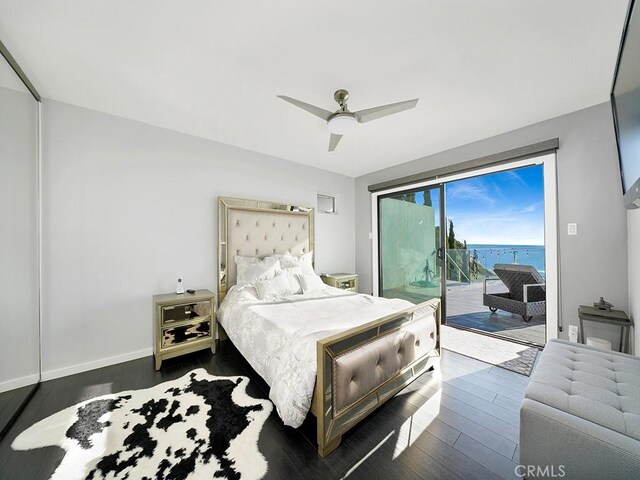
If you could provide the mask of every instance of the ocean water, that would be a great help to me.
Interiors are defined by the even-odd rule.
[[[493,265],[500,263],[515,263],[523,265],[532,265],[543,277],[545,273],[545,250],[544,246],[538,245],[492,245],[468,244],[467,248],[472,257],[475,249],[478,255],[478,262],[488,269],[493,271]]]

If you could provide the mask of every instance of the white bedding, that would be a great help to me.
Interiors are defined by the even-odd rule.
[[[256,371],[271,386],[270,397],[284,423],[293,427],[301,425],[310,408],[316,378],[316,344],[317,340],[368,322],[411,306],[409,302],[398,299],[386,299],[360,294],[348,293],[342,290],[327,286],[323,291],[287,297],[276,302],[258,300],[254,289],[249,287],[239,291],[235,287],[229,290],[218,311],[218,319],[233,343]]]

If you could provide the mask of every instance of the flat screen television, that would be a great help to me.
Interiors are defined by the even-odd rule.
[[[635,208],[640,208],[640,12],[639,1],[631,0],[629,7],[621,41],[611,94],[611,99],[620,165],[625,206],[630,209]]]

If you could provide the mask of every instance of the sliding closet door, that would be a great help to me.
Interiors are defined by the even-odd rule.
[[[38,103],[6,61],[0,55],[0,342],[0,436],[30,396],[40,378],[38,231]]]
[[[395,193],[379,197],[378,201],[379,275],[379,294],[386,298],[402,298],[417,304],[430,299],[442,297],[442,257],[443,233],[442,224],[443,196],[442,187],[438,185],[410,191]]]

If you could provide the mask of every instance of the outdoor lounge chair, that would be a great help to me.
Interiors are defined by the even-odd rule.
[[[512,264],[496,264],[493,269],[498,278],[486,278],[484,282],[483,295],[483,305],[488,306],[491,311],[495,313],[498,309],[522,316],[525,322],[529,322],[533,316],[546,315],[546,296],[544,280],[533,266]],[[487,281],[500,279],[510,291],[503,293],[487,294]]]

